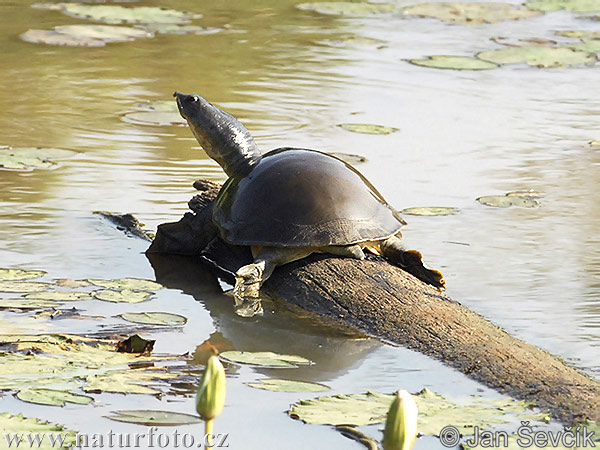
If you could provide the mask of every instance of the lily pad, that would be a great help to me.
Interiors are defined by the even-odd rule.
[[[0,281],[16,281],[25,280],[42,277],[47,273],[45,271],[37,270],[12,269],[6,268],[0,268]]]
[[[522,19],[540,15],[540,12],[529,9],[518,8],[508,3],[487,3],[465,2],[442,2],[438,3],[424,3],[406,7],[402,10],[404,15],[435,18],[446,22],[462,24],[479,24],[486,23],[491,24],[505,21]]]
[[[482,428],[490,428],[491,425],[508,423],[522,419],[535,421],[538,416],[534,414],[528,415],[529,404],[511,399],[505,399],[497,401],[485,400],[480,398],[472,400],[466,404],[462,402],[458,403],[425,389],[412,397],[418,405],[419,415],[419,432],[428,435],[438,435],[440,430],[449,423],[458,428],[461,434],[469,434],[476,425]],[[292,418],[299,419],[306,423],[337,425],[351,424],[358,426],[375,424],[384,422],[390,405],[393,400],[392,395],[369,392],[365,394],[359,394],[326,396],[311,400],[302,400],[292,406],[288,413]]]
[[[79,24],[75,25],[66,25],[53,27],[55,31],[62,34],[78,37],[83,37],[101,40],[105,42],[125,42],[140,38],[150,38],[154,36],[154,33],[143,29],[124,26],[96,25],[89,24]]]
[[[520,38],[516,39],[511,37],[499,36],[495,36],[489,39],[501,45],[515,47],[525,47],[523,46],[532,47],[540,46],[544,47],[553,46],[557,44],[557,42],[552,40],[541,38],[529,37],[531,38]]]
[[[206,27],[194,25],[182,25],[170,23],[156,23],[154,24],[148,24],[142,27],[143,29],[153,33],[166,34],[174,34],[178,35],[191,34],[197,35],[214,34],[220,32],[225,31],[225,28],[213,27]]]
[[[354,16],[364,16],[378,14],[391,13],[396,11],[396,5],[389,3],[350,2],[345,2],[322,2],[302,3],[295,6],[299,9],[306,11],[311,11],[322,14],[331,15]]]
[[[402,209],[401,213],[404,214],[420,216],[435,216],[454,215],[459,213],[461,211],[457,208],[451,207],[414,207],[410,208]]]
[[[25,310],[38,309],[57,308],[61,304],[54,301],[49,300],[31,299],[21,298],[19,299],[0,299],[0,309],[16,309]]]
[[[198,416],[187,414],[168,411],[146,410],[122,410],[110,412],[112,413],[105,417],[116,421],[151,426],[175,426],[201,423],[203,421]]]
[[[539,196],[526,192],[510,192],[504,195],[485,196],[475,199],[479,202],[487,206],[504,208],[515,206],[531,208],[540,206],[540,202],[538,200]]]
[[[588,13],[596,12],[600,11],[600,0],[534,0],[536,1],[525,2],[524,4],[527,8],[544,12],[555,11],[563,9],[571,12]]]
[[[0,281],[0,292],[20,293],[35,292],[42,291],[48,288],[52,284],[43,282],[17,281]]]
[[[134,112],[127,113],[122,116],[122,120],[126,122],[138,125],[157,126],[183,126],[187,125],[186,120],[182,118],[180,114],[174,111],[136,111]]]
[[[593,53],[574,50],[567,48],[537,47],[507,47],[505,48],[481,52],[476,55],[478,58],[498,64],[513,64],[526,63],[531,66],[545,68],[560,67],[593,63],[597,60],[597,56]]]
[[[76,433],[66,429],[63,425],[55,424],[35,418],[25,418],[22,414],[12,415],[9,413],[0,413],[0,430],[2,430],[3,438],[16,434],[22,435],[24,434],[35,433],[42,437],[46,433],[53,434],[56,439],[54,445],[47,439],[42,439],[39,447],[36,442],[35,448],[44,449],[44,450],[61,448],[62,449],[71,448],[75,446],[76,442]],[[62,444],[58,443],[62,438]],[[4,445],[3,448],[9,448]],[[17,445],[15,442],[15,449]]]
[[[563,44],[563,47],[565,47],[576,50],[588,52],[592,52],[596,53],[600,52],[600,40],[596,39],[585,39],[580,42],[572,44]]]
[[[378,135],[385,134],[389,134],[400,130],[399,129],[380,125],[372,124],[360,124],[344,123],[342,124],[338,124],[337,126],[345,130],[353,132]]]
[[[299,365],[309,365],[314,363],[307,359],[294,355],[284,355],[271,352],[254,352],[232,351],[226,351],[219,355],[221,358],[229,362],[240,364],[245,364],[262,367],[283,368],[295,368]]]
[[[95,291],[91,293],[92,296],[100,300],[111,302],[136,303],[142,302],[147,300],[153,293],[141,291],[136,291],[129,289],[125,289],[118,291],[107,289],[105,290]]]
[[[88,300],[92,298],[90,294],[86,292],[59,291],[46,291],[44,292],[38,292],[29,294],[24,297],[25,299],[38,300],[49,300],[62,302],[63,301],[73,301]]]
[[[354,164],[358,164],[362,163],[367,162],[367,158],[363,156],[355,154],[346,153],[338,152],[330,152],[329,154],[345,162],[353,165]]]
[[[191,19],[201,17],[201,15],[176,10],[157,7],[125,7],[117,5],[94,5],[78,3],[39,3],[31,6],[42,9],[58,10],[69,16],[112,24],[121,24],[125,23],[134,24],[173,23],[178,24],[189,23]]]
[[[330,387],[322,384],[280,379],[267,378],[259,380],[259,382],[255,382],[247,383],[249,386],[260,389],[279,392],[321,392],[330,390]]]
[[[0,168],[18,170],[32,170],[38,168],[47,169],[56,167],[57,163],[53,160],[65,158],[75,155],[77,153],[71,150],[52,148],[44,148],[40,147],[34,148],[25,147],[25,148],[10,148],[0,149]]]
[[[97,286],[103,287],[107,289],[125,289],[132,290],[155,291],[162,289],[162,285],[153,281],[143,279],[131,278],[125,278],[121,279],[110,280],[94,279],[86,280]]]
[[[55,280],[55,284],[58,286],[68,288],[75,288],[86,287],[90,285],[90,283],[86,280],[75,280],[63,278]]]
[[[478,58],[462,56],[442,55],[429,56],[427,59],[413,59],[409,60],[410,63],[421,66],[443,69],[466,70],[484,70],[497,68],[498,65],[492,62],[483,60]]]
[[[125,313],[118,316],[127,321],[140,324],[164,326],[182,326],[187,322],[187,318],[183,316],[165,312],[142,312],[140,313]]]
[[[93,398],[88,396],[76,394],[66,391],[47,389],[27,389],[17,392],[16,397],[23,401],[31,403],[63,407],[66,403],[70,403],[86,405],[92,402]]]
[[[555,34],[566,37],[582,39],[600,39],[600,31],[590,31],[576,30],[571,31],[560,31]]]
[[[51,30],[29,29],[29,30],[21,34],[20,37],[23,41],[36,44],[41,44],[76,47],[102,47],[106,45],[106,42],[102,40],[89,37],[64,34]]]

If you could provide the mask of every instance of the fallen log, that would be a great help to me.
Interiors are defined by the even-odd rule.
[[[549,410],[555,418],[567,424],[578,423],[586,419],[600,421],[600,383],[566,364],[560,359],[536,347],[513,337],[481,316],[404,271],[377,257],[371,257],[363,261],[326,255],[313,255],[307,258],[279,267],[260,290],[263,295],[287,301],[313,312],[334,318],[374,337],[415,350],[437,359],[482,383],[512,397],[533,402],[540,408]],[[148,252],[199,255],[231,278],[237,269],[252,261],[248,248],[232,246],[219,239],[212,223],[212,203],[218,192],[219,184],[199,180],[194,186],[202,192],[190,201],[191,213],[187,213],[179,222],[161,225]]]

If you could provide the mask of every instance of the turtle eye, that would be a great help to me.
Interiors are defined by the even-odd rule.
[[[192,95],[192,100],[193,102],[197,102],[199,101],[199,97],[195,95],[193,97]]]

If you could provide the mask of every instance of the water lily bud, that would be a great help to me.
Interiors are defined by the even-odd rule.
[[[406,390],[398,390],[388,412],[384,433],[383,446],[385,450],[411,450],[414,444],[417,436],[417,419],[418,411],[417,406],[411,395]]]
[[[211,356],[207,362],[206,368],[201,379],[199,387],[196,396],[196,409],[199,415],[206,421],[212,420],[220,414],[224,406],[226,390],[225,372],[222,364],[216,356]]]

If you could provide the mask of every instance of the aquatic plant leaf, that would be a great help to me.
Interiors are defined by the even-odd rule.
[[[131,423],[150,426],[173,426],[202,423],[202,420],[198,416],[187,414],[168,411],[146,410],[121,410],[119,411],[114,411],[105,417],[115,421]]]
[[[17,392],[16,397],[26,402],[45,405],[58,406],[62,407],[67,403],[81,404],[85,405],[92,402],[93,398],[88,396],[72,393],[67,391],[48,389],[25,389]]]
[[[129,289],[125,289],[118,291],[107,289],[105,290],[95,291],[91,293],[92,296],[100,300],[111,302],[136,303],[142,302],[147,300],[153,293],[141,291],[136,291]]]
[[[300,365],[304,365],[313,364],[313,362],[300,356],[290,355],[284,355],[271,352],[254,352],[232,351],[226,351],[219,355],[221,358],[229,362],[240,364],[245,364],[262,367],[285,368],[294,368]]]
[[[139,369],[129,369],[125,370],[109,370],[104,373],[88,375],[85,379],[84,391],[90,393],[100,393],[104,392],[128,394],[142,394],[155,395],[163,393],[161,392],[159,380],[168,380],[177,378],[176,374],[154,369],[146,369],[142,371]]]
[[[58,441],[58,433],[64,439],[61,447],[52,444],[49,439],[42,439],[39,447],[35,443],[35,448],[44,449],[44,450],[61,448],[63,449],[70,448],[74,448],[76,443],[76,432],[67,429],[62,425],[52,423],[35,418],[25,418],[22,414],[12,415],[9,413],[0,413],[0,428],[4,436],[16,434],[39,433],[51,433],[55,435]],[[3,438],[2,443],[6,442]],[[9,447],[3,446],[3,449]],[[15,448],[18,446],[15,443]]]
[[[363,156],[355,154],[346,153],[338,152],[329,152],[330,155],[342,160],[343,161],[352,165],[367,162],[367,158]]]
[[[60,291],[47,291],[43,292],[38,292],[29,294],[24,297],[26,299],[36,300],[40,300],[65,301],[73,301],[88,300],[92,298],[90,294],[86,292]]]
[[[206,27],[194,25],[182,25],[170,23],[155,23],[153,24],[148,24],[143,26],[143,29],[153,33],[166,34],[174,34],[179,35],[192,34],[196,35],[213,34],[220,32],[225,31],[225,28],[215,27]]]
[[[101,40],[105,42],[125,42],[140,38],[150,38],[155,35],[151,32],[143,29],[124,26],[98,25],[89,24],[79,24],[75,25],[66,25],[53,27],[55,31],[62,34],[78,37],[83,37]]]
[[[259,380],[258,382],[253,382],[247,383],[249,386],[260,389],[278,392],[321,392],[330,390],[330,387],[322,384],[282,379],[267,378]]]
[[[68,288],[75,288],[86,287],[90,285],[90,283],[86,280],[75,280],[63,278],[55,280],[55,284],[58,286]]]
[[[296,5],[296,8],[306,11],[311,11],[322,14],[331,15],[354,16],[362,16],[378,14],[391,13],[396,10],[396,5],[389,3],[350,2],[340,1],[342,2],[323,2],[301,3]]]
[[[564,44],[561,46],[568,48],[581,51],[597,53],[600,52],[600,40],[596,39],[584,39],[580,42],[571,44]]]
[[[540,12],[528,9],[518,8],[508,3],[488,3],[466,2],[441,2],[439,3],[426,3],[418,4],[406,7],[402,10],[404,15],[435,18],[446,22],[462,24],[479,24],[486,23],[491,24],[505,21],[522,19],[540,15]]]
[[[389,134],[400,130],[399,129],[380,125],[372,124],[343,123],[336,125],[345,130],[353,132],[368,134]]]
[[[139,313],[124,313],[117,316],[127,321],[140,324],[164,326],[182,326],[187,322],[187,318],[183,316],[165,312],[143,312]]]
[[[424,59],[414,59],[408,60],[410,63],[421,66],[443,69],[466,70],[484,70],[497,68],[499,66],[492,62],[473,57],[445,55],[434,55]]]
[[[131,336],[124,340],[120,341],[117,345],[117,352],[138,353],[142,353],[149,354],[153,349],[156,340],[148,340],[143,338],[137,334]]]
[[[419,411],[419,432],[428,435],[437,435],[442,428],[450,423],[457,427],[462,434],[468,434],[476,424],[481,428],[488,428],[493,424],[501,424],[519,420],[524,417],[530,418],[527,412],[530,405],[524,402],[511,399],[504,399],[500,401],[492,401],[479,398],[471,400],[467,403],[453,401],[431,391],[426,389],[413,395]],[[306,423],[337,425],[349,424],[359,426],[385,422],[387,412],[395,396],[371,392],[365,394],[360,394],[325,396],[310,400],[302,400],[292,405],[288,413],[292,418],[299,419]]]
[[[451,207],[414,207],[410,208],[406,208],[401,211],[402,214],[414,215],[419,216],[435,216],[454,215],[459,213],[461,211],[457,208]]]
[[[116,5],[96,5],[77,3],[39,3],[31,6],[42,9],[58,10],[69,16],[112,24],[121,24],[125,23],[134,24],[175,23],[180,24],[189,23],[191,19],[201,17],[201,15],[176,10],[157,7],[127,7]]]
[[[575,30],[570,31],[560,31],[555,34],[566,37],[582,39],[600,39],[600,31],[593,31]]]
[[[178,112],[172,111],[137,111],[128,113],[121,116],[122,120],[126,122],[138,125],[157,126],[182,126],[187,125],[187,123]]]
[[[65,34],[52,30],[30,29],[20,35],[20,37],[23,41],[36,44],[42,44],[62,46],[81,47],[102,47],[106,45],[106,42],[102,40],[84,36],[77,36]]]
[[[544,12],[555,11],[563,9],[571,12],[588,13],[596,12],[600,11],[600,0],[536,0],[532,1],[526,2],[524,4],[527,8]]]
[[[71,150],[52,148],[44,148],[40,147],[34,148],[10,148],[0,149],[0,168],[18,170],[30,170],[38,168],[48,169],[56,167],[57,163],[52,160],[66,158],[74,155],[77,153]]]
[[[162,289],[162,285],[153,281],[149,280],[133,278],[125,278],[121,279],[110,280],[94,279],[86,280],[97,286],[103,287],[107,289],[127,289],[132,290],[155,291]]]
[[[49,300],[33,299],[20,298],[16,299],[0,299],[0,309],[17,309],[24,310],[37,309],[58,308],[60,305],[60,303],[53,301]]]
[[[44,282],[18,281],[0,281],[0,292],[8,292],[13,293],[17,292],[21,293],[34,292],[42,291],[48,288],[52,284]]]
[[[9,269],[11,268],[0,268],[0,281],[15,281],[26,280],[30,279],[37,278],[44,276],[47,272],[39,270]]]
[[[481,52],[476,55],[478,58],[498,64],[511,64],[526,63],[531,66],[544,68],[559,67],[575,65],[589,64],[597,61],[597,56],[592,53],[574,50],[567,48],[537,47],[508,47],[499,49]]]
[[[487,206],[504,208],[515,206],[531,208],[540,206],[540,204],[536,197],[523,195],[508,195],[511,193],[503,195],[483,196],[476,199],[479,202]]]
[[[501,45],[516,47],[522,47],[526,46],[528,47],[543,46],[547,47],[556,45],[558,43],[552,40],[541,38],[529,37],[531,38],[520,38],[516,39],[511,37],[495,36],[489,39]]]

